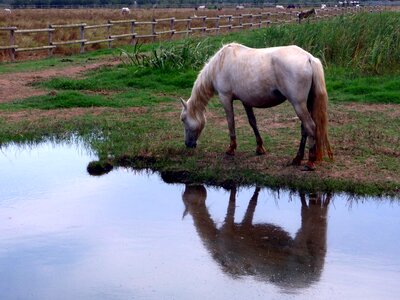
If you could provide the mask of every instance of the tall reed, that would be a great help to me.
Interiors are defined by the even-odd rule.
[[[377,14],[365,13],[352,16],[344,16],[321,22],[296,25],[272,26],[267,30],[248,40],[249,45],[255,47],[268,47],[293,44],[298,45],[322,59],[326,65],[334,65],[338,66],[349,67],[356,71],[371,73],[376,73],[393,72],[399,71],[400,61],[400,13],[392,12],[386,12]]]
[[[204,41],[190,39],[180,43],[173,43],[169,45],[154,45],[151,51],[144,54],[137,48],[123,53],[122,58],[131,64],[158,69],[180,69],[188,67],[199,69],[204,63],[222,44],[233,41],[240,42],[251,47],[260,48],[295,44],[303,48],[321,59],[326,66],[336,66],[343,67],[354,72],[368,74],[378,74],[399,72],[400,60],[400,12],[386,12],[384,13],[362,13],[352,16],[343,16],[328,20],[301,24],[277,25],[265,29],[236,33],[225,36],[208,38]]]

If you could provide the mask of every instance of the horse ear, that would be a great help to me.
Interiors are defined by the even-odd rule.
[[[187,109],[187,104],[183,98],[180,98],[182,105],[185,110]]]

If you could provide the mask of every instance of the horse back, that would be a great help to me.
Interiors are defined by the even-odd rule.
[[[311,81],[311,68],[309,62],[310,54],[299,47],[295,46],[288,46],[257,49],[250,48],[242,45],[233,43],[227,45],[222,49],[219,56],[218,67],[215,72],[215,88],[218,93],[231,94],[233,98],[239,99],[246,104],[255,107],[269,107],[277,105],[281,103],[288,98],[289,90],[301,86],[305,81]]]

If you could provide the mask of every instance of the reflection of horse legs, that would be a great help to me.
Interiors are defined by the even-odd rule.
[[[234,219],[236,204],[236,187],[232,187],[230,192],[230,196],[228,205],[227,212],[225,219],[224,226],[225,227],[232,229],[234,225]]]
[[[224,223],[224,227],[226,226],[231,229],[234,225],[234,219],[236,204],[236,195],[237,191],[236,187],[233,187],[230,192],[230,197],[226,215]],[[252,224],[254,214],[257,204],[258,197],[260,189],[261,188],[257,187],[256,188],[252,197],[249,203],[245,214],[241,224],[245,226],[251,226]]]
[[[310,261],[310,267],[316,270],[321,270],[324,263],[324,259],[326,251],[327,218],[328,207],[332,195],[327,193],[326,197],[317,193],[309,195],[309,203],[307,204],[305,193],[300,193],[300,197],[302,205],[301,212],[301,216],[302,222],[301,227],[297,233],[294,242],[294,250],[302,255],[302,257],[309,257]],[[308,256],[303,254],[308,253]]]
[[[263,141],[260,134],[256,123],[256,119],[254,113],[253,108],[247,105],[243,104],[244,107],[248,118],[249,123],[253,130],[256,137],[257,146],[256,150],[256,154],[261,155],[266,154],[266,151],[264,147],[263,146]]]
[[[249,227],[252,226],[253,218],[257,204],[259,192],[260,190],[259,186],[258,188],[257,186],[252,197],[248,205],[246,212],[242,221],[242,225],[245,227]]]

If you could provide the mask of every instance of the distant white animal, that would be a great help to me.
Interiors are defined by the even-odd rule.
[[[321,9],[326,9],[327,5],[326,7],[326,4],[321,4]]]
[[[236,8],[237,9],[235,10],[244,9],[244,6],[242,5],[237,5]]]
[[[197,9],[200,10],[205,10],[206,6],[205,8],[205,5],[201,5],[203,6],[198,6]]]
[[[130,9],[127,7],[123,7],[121,10],[121,12],[123,15],[130,14]]]
[[[5,13],[10,14],[11,14],[11,9],[5,8],[4,11]]]
[[[276,5],[276,8],[279,9],[286,9],[281,5]]]

